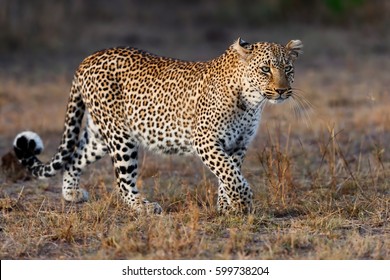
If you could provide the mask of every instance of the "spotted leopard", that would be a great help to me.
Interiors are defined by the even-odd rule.
[[[294,94],[291,85],[294,79],[294,62],[301,52],[303,46],[300,40],[292,40],[286,45],[263,42],[250,44],[239,38],[221,56],[206,62],[191,62],[158,56],[135,48],[111,48],[94,53],[83,61],[75,72],[66,112],[64,132],[57,151],[48,163],[43,163],[36,157],[43,149],[42,141],[36,133],[28,131],[18,134],[14,141],[14,150],[18,159],[36,178],[49,178],[63,169],[62,195],[67,201],[80,202],[88,200],[88,193],[78,185],[82,169],[109,153],[114,166],[117,188],[121,196],[130,207],[140,212],[157,213],[163,211],[158,203],[150,202],[141,196],[136,185],[138,170],[138,150],[140,146],[165,154],[196,154],[219,180],[218,199],[219,212],[251,212],[253,192],[241,172],[242,163],[249,144],[255,135],[264,106],[267,102],[280,103]],[[86,124],[82,129],[84,113],[87,119]]]

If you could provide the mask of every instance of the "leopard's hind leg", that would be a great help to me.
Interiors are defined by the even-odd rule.
[[[138,145],[137,141],[131,138],[131,136],[122,130],[118,130],[116,136],[109,139],[107,143],[114,166],[116,178],[116,186],[123,200],[133,209],[138,213],[155,214],[160,214],[163,210],[157,202],[150,202],[141,196],[137,188],[136,184],[138,172]]]
[[[87,114],[87,122],[82,135],[79,141],[76,149],[72,156],[69,160],[64,169],[62,190],[63,196],[66,201],[77,202],[83,202],[88,200],[88,192],[80,187],[79,186],[80,177],[83,169],[88,165],[98,160],[107,154],[107,148],[100,134],[98,129],[91,119],[89,114]]]

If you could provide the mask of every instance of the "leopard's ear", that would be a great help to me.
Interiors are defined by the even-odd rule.
[[[239,54],[242,59],[247,60],[248,60],[249,57],[252,51],[252,45],[239,37],[234,43],[232,46],[233,49]]]
[[[302,48],[303,48],[303,44],[302,41],[298,40],[292,40],[285,46],[287,50],[288,51],[290,56],[293,60],[297,59],[298,56],[303,53]]]

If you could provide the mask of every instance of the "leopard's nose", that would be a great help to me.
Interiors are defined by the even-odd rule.
[[[276,92],[280,95],[281,95],[289,90],[287,89],[289,88],[278,88],[280,89],[275,89],[275,93]]]

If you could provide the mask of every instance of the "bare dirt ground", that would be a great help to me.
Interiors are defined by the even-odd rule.
[[[349,30],[292,26],[282,29],[230,30],[219,33],[213,30],[198,34],[192,39],[180,30],[167,37],[151,30],[136,29],[130,37],[114,33],[122,28],[100,29],[99,36],[90,31],[88,36],[97,36],[87,48],[83,44],[84,37],[76,42],[74,48],[82,51],[21,53],[2,57],[2,66],[0,72],[0,153],[3,162],[0,174],[0,259],[270,259],[390,259],[390,152],[390,89],[389,37],[369,30]],[[298,116],[291,105],[267,106],[257,136],[248,153],[242,170],[254,189],[255,214],[247,216],[219,216],[216,211],[217,181],[195,156],[186,158],[159,156],[144,152],[141,157],[140,189],[150,200],[160,202],[165,212],[159,216],[137,217],[121,202],[113,188],[113,173],[110,160],[106,158],[88,168],[82,178],[81,185],[90,192],[90,201],[83,204],[67,204],[61,197],[61,175],[46,181],[36,181],[13,165],[11,156],[5,156],[11,149],[13,137],[21,130],[29,129],[40,133],[46,147],[41,159],[48,161],[59,143],[62,131],[65,108],[72,77],[72,71],[86,55],[100,48],[134,41],[132,45],[160,54],[179,58],[204,60],[220,55],[238,35],[249,41],[275,41],[286,44],[290,39],[301,38],[305,45],[305,52],[296,63],[296,90],[310,105],[303,101],[304,109]]]

